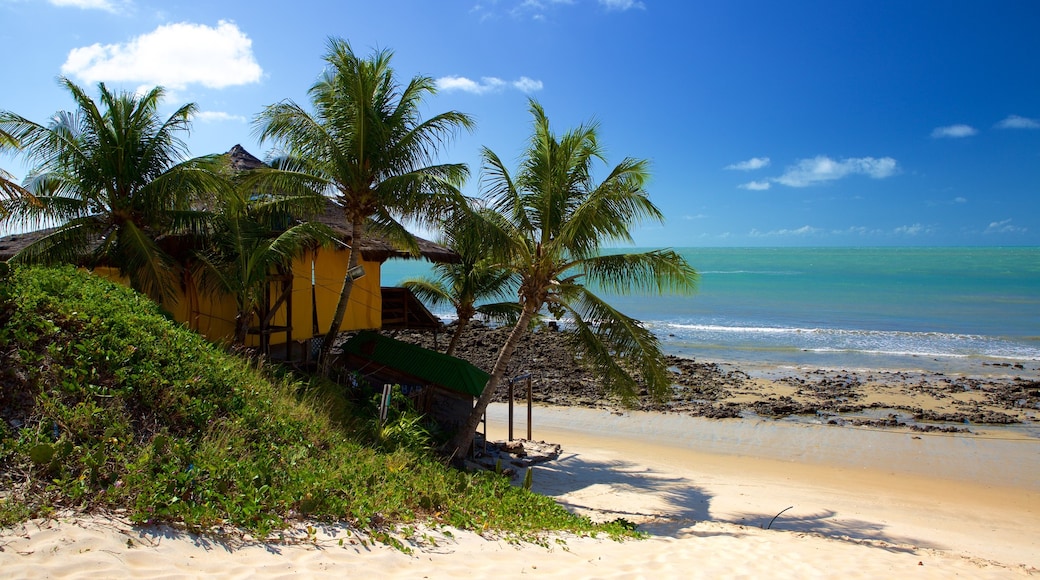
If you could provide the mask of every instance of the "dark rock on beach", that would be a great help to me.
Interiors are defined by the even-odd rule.
[[[532,400],[539,403],[613,409],[632,408],[721,419],[754,416],[774,418],[801,416],[818,420],[821,415],[834,417],[828,423],[880,427],[903,427],[918,431],[965,432],[963,425],[1004,425],[1023,422],[1039,423],[1036,410],[1040,409],[1040,382],[1034,380],[957,377],[913,372],[879,371],[860,373],[843,370],[786,371],[772,379],[754,379],[741,370],[714,363],[673,356],[666,359],[673,381],[672,396],[668,401],[656,402],[644,392],[629,405],[605,392],[600,382],[573,357],[566,333],[546,327],[525,334],[511,360],[506,378],[531,374]],[[490,373],[511,328],[485,326],[478,323],[465,331],[454,355]],[[406,331],[384,331],[396,339],[442,352],[450,338],[450,332]],[[526,400],[526,382],[516,383],[513,397],[518,401]],[[493,401],[505,402],[508,390],[502,384]],[[877,420],[877,411],[905,413],[905,420],[894,414]],[[875,418],[858,416],[871,409]]]

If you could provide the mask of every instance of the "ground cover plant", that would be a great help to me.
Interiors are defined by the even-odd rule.
[[[495,473],[464,473],[445,466],[428,450],[407,437],[397,443],[375,431],[363,405],[353,404],[338,385],[321,379],[305,380],[228,353],[167,319],[153,302],[129,289],[74,269],[19,267],[0,283],[0,526],[61,511],[125,510],[133,521],[172,523],[203,532],[221,527],[239,529],[264,538],[295,521],[348,522],[363,530],[380,533],[417,522],[448,525],[523,539],[537,539],[554,530],[582,533],[632,534],[621,522],[603,526],[572,515],[550,499],[514,486]],[[398,420],[414,421],[405,412]]]

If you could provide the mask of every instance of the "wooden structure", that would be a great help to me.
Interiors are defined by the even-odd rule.
[[[376,390],[391,384],[400,385],[403,393],[412,400],[416,410],[436,421],[443,430],[452,434],[463,426],[473,408],[474,398],[482,393],[489,375],[466,361],[408,343],[395,340],[370,331],[362,331],[343,344],[339,364],[356,371]]]

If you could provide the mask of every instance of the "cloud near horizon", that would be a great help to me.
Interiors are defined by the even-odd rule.
[[[468,78],[459,76],[445,76],[435,80],[438,90],[446,92],[459,91],[480,95],[499,92],[508,88],[512,88],[525,93],[530,93],[542,90],[543,82],[523,76],[520,79],[510,82],[494,77],[484,77],[478,82]]]
[[[1017,226],[1012,224],[1012,218],[999,221],[991,222],[984,231],[984,234],[1007,234],[1024,233],[1028,231],[1028,228]]]
[[[1017,115],[1010,115],[998,123],[995,127],[1003,129],[1040,129],[1040,121],[1033,119],[1024,117]]]
[[[957,124],[953,125],[935,128],[931,133],[931,137],[936,138],[962,138],[975,135],[978,131],[974,128],[965,124]]]
[[[71,50],[61,69],[62,74],[74,77],[83,82],[129,82],[150,85],[160,85],[173,90],[182,90],[193,84],[216,89],[259,82],[263,73],[252,52],[252,40],[231,21],[221,19],[215,27],[185,22],[163,25],[124,44],[92,45]]]
[[[760,237],[783,236],[787,236],[791,235],[800,236],[816,234],[821,232],[820,229],[807,225],[794,229],[783,229],[766,232],[762,232],[757,229],[752,229],[749,233],[749,237]]]
[[[766,167],[770,164],[770,157],[753,157],[753,158],[726,166],[724,169],[729,170],[750,171]]]

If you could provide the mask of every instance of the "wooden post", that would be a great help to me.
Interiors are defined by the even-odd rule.
[[[513,441],[514,411],[514,383],[510,380],[508,387],[508,441]]]
[[[527,441],[533,441],[532,432],[532,380],[529,374],[526,382],[527,390]]]

